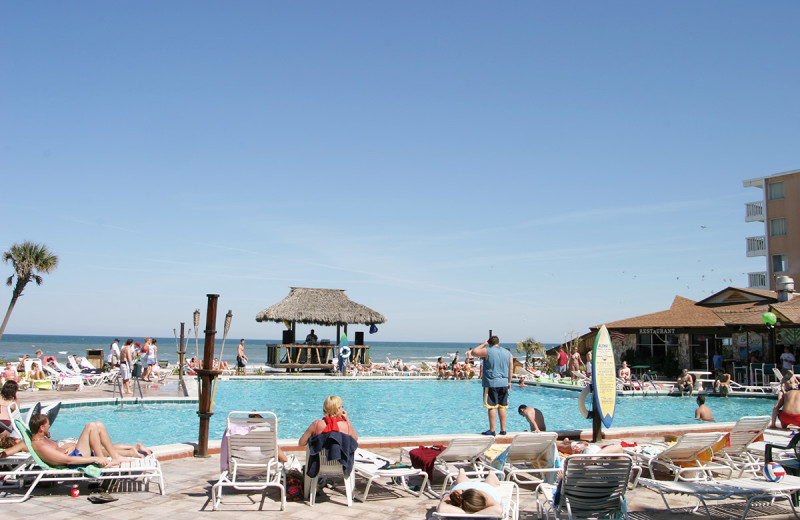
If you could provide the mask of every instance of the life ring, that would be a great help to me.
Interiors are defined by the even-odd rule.
[[[592,387],[588,384],[581,392],[579,398],[578,405],[580,413],[583,417],[588,419],[592,416],[590,411],[586,407],[586,399],[589,394],[592,393]]]
[[[351,350],[349,346],[345,345],[345,346],[339,348],[339,354],[340,356],[348,359],[351,353]]]

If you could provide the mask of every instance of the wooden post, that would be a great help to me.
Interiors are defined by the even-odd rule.
[[[179,360],[178,358],[179,372],[179,391],[182,389],[184,396],[188,396],[188,390],[185,383],[184,378],[185,352],[186,354],[185,345],[185,323],[181,322],[180,331],[180,344],[178,352]]]
[[[599,411],[595,405],[593,410],[592,417],[593,434],[592,441],[596,443],[601,441],[603,436],[602,433],[602,423]]]
[[[199,409],[197,413],[200,419],[198,446],[195,453],[195,457],[208,457],[208,438],[210,417],[212,416],[212,397],[211,392],[215,378],[220,375],[222,371],[213,369],[214,349],[214,343],[217,303],[219,295],[213,294],[207,294],[208,301],[204,348],[204,355],[202,369],[196,370],[200,383]]]

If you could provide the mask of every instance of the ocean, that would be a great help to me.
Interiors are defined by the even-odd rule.
[[[105,356],[111,343],[115,338],[108,336],[25,335],[19,334],[5,334],[0,341],[0,358],[14,361],[26,354],[34,358],[37,349],[41,349],[45,355],[53,355],[62,362],[68,354],[86,356],[88,349],[103,349]],[[448,362],[457,350],[462,360],[464,352],[470,348],[475,347],[478,343],[436,342],[367,342],[370,347],[370,356],[374,363],[384,363],[388,357],[393,360],[400,359],[405,363],[435,362],[441,355]],[[249,368],[263,365],[267,359],[266,344],[280,344],[281,340],[253,339],[244,338]],[[157,338],[158,359],[176,363],[178,358],[177,347],[179,342],[175,337]],[[235,363],[237,345],[242,338],[229,336],[224,344],[223,359],[231,363]],[[186,340],[186,351],[187,359],[195,355],[195,337]],[[215,340],[215,357],[219,357],[223,347],[221,333]],[[204,339],[201,335],[197,341],[197,349],[202,357],[204,346]],[[503,346],[510,348],[516,357],[524,357],[516,352],[516,344],[504,344]],[[143,343],[143,337],[132,337],[134,341]],[[121,345],[128,338],[119,337]]]

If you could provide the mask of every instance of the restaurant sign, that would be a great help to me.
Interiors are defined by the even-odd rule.
[[[639,329],[639,334],[676,334],[676,329],[672,328],[668,329],[664,328],[659,328],[655,329],[651,328],[645,329]]]

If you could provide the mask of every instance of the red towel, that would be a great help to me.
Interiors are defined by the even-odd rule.
[[[445,446],[438,445],[429,447],[421,446],[409,452],[411,461],[413,467],[424,470],[428,475],[431,482],[433,479],[433,472],[434,462],[436,458],[445,448]]]

